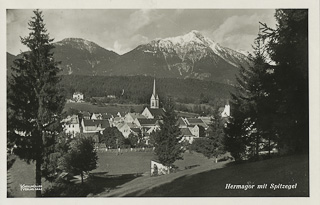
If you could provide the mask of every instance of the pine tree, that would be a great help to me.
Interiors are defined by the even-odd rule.
[[[7,126],[8,134],[8,146],[16,145],[15,154],[28,161],[35,161],[36,165],[36,184],[41,186],[41,180],[42,176],[41,169],[47,148],[53,143],[55,137],[61,128],[59,117],[62,111],[64,104],[64,97],[59,94],[60,93],[57,85],[60,79],[57,75],[59,71],[58,64],[54,59],[52,49],[54,48],[52,44],[53,39],[50,39],[43,21],[42,11],[35,10],[31,21],[28,23],[30,32],[28,37],[21,38],[22,44],[26,45],[30,50],[22,54],[22,58],[15,60],[13,69],[14,73],[8,81],[7,99],[8,109],[8,122]],[[41,191],[37,191],[36,194],[37,197],[41,196]]]
[[[266,112],[271,112],[271,107],[269,103],[270,95],[268,85],[272,84],[272,72],[269,71],[270,67],[266,62],[264,54],[264,49],[262,45],[261,39],[257,38],[255,42],[254,50],[254,54],[250,56],[252,64],[249,68],[241,68],[237,80],[238,84],[236,93],[232,94],[231,108],[233,106],[233,114],[226,129],[226,146],[236,160],[254,157],[252,156],[258,157],[260,148],[264,143],[268,124],[273,118]]]
[[[274,70],[275,83],[276,88],[273,93],[276,97],[275,104],[277,117],[273,125],[276,129],[280,138],[279,143],[281,147],[292,153],[301,152],[308,152],[309,148],[309,122],[308,79],[308,9],[280,9],[276,10],[275,17],[277,22],[276,29],[269,28],[266,24],[262,24],[262,33],[260,36],[261,39],[265,40],[268,53],[271,59],[275,63]]]
[[[173,164],[176,160],[183,159],[182,156],[183,150],[181,144],[179,143],[181,139],[181,132],[179,128],[177,123],[178,119],[175,112],[174,107],[174,103],[172,99],[168,98],[164,104],[164,112],[162,120],[159,124],[160,124],[160,130],[154,133],[153,137],[154,137],[155,154],[156,154],[160,163],[171,168]]]

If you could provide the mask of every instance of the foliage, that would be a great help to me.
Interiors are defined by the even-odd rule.
[[[251,158],[258,158],[260,150],[264,149],[268,149],[270,155],[272,147],[276,146],[280,151],[288,153],[295,153],[308,152],[308,117],[309,119],[308,110],[308,10],[277,10],[275,15],[277,23],[277,29],[272,29],[263,24],[261,32],[255,42],[254,51],[254,55],[252,56],[253,66],[247,69],[242,68],[237,79],[238,83],[236,92],[232,94],[231,108],[233,108],[232,116],[226,129],[226,146],[236,160]],[[266,57],[272,58],[269,63]]]
[[[79,91],[83,93],[86,99],[90,100],[91,97],[93,102],[97,103],[97,101],[113,103],[125,103],[148,104],[152,93],[153,77],[141,76],[79,76],[70,75],[66,76],[62,76],[61,86],[66,90],[66,96],[72,97],[73,91]],[[233,86],[232,86],[211,81],[206,81],[191,79],[156,78],[157,88],[157,92],[162,100],[164,96],[164,94],[174,96],[177,102],[186,103],[193,103],[200,104],[199,90],[203,93],[203,98],[208,99],[204,101],[208,104],[220,104],[229,98],[229,92],[234,90]],[[117,99],[110,99],[106,100],[101,98],[106,96],[109,94],[115,95]],[[92,98],[93,97],[101,97],[100,99]],[[79,82],[87,82],[84,84]]]
[[[309,122],[308,79],[308,9],[281,9],[276,11],[275,16],[277,23],[276,29],[269,28],[266,24],[262,24],[262,31],[260,38],[265,40],[268,53],[272,61],[275,63],[274,70],[275,85],[274,94],[276,96],[275,105],[277,117],[272,126],[277,130],[279,137],[279,148],[286,149],[290,153],[304,152],[307,153],[309,149]]]
[[[32,160],[36,161],[36,184],[41,184],[41,167],[43,163],[43,159],[50,150],[45,149],[54,143],[55,135],[61,130],[60,121],[60,117],[64,104],[64,98],[61,94],[57,85],[60,80],[57,74],[59,73],[58,63],[54,60],[52,51],[53,47],[52,43],[53,39],[50,39],[44,24],[43,19],[42,12],[38,10],[34,10],[34,15],[28,24],[30,32],[28,37],[21,38],[21,43],[30,49],[28,52],[22,53],[21,58],[14,61],[13,71],[12,75],[8,80],[7,100],[8,112],[8,122],[7,126],[8,142],[8,146],[16,145],[15,154],[28,161]],[[41,191],[37,191],[37,196],[41,196]]]
[[[72,140],[71,135],[70,135],[63,132],[56,137],[55,143],[51,147],[51,151],[44,160],[43,165],[43,172],[42,170],[43,175],[47,176],[46,179],[51,182],[57,179],[59,173],[63,171],[61,166],[60,165],[63,158],[68,152],[70,148],[70,143]]]
[[[272,95],[268,86],[273,82],[272,73],[268,72],[269,66],[266,62],[264,51],[261,40],[258,37],[255,42],[254,53],[251,57],[253,65],[246,69],[245,68],[241,68],[239,76],[237,77],[238,87],[237,92],[232,95],[231,107],[233,108],[233,115],[226,130],[227,137],[226,142],[226,146],[233,155],[236,160],[243,158],[258,157],[261,145],[266,137],[266,135],[268,128],[268,123],[271,119],[272,107],[270,107],[271,103],[271,97]],[[240,151],[242,153],[236,153]]]
[[[222,120],[217,111],[216,110],[214,117],[211,122],[209,129],[208,136],[199,138],[195,140],[191,146],[191,150],[201,153],[206,157],[209,158],[215,157],[217,163],[217,158],[221,155],[225,153],[225,148],[224,143],[225,145],[224,139],[225,135],[224,130],[224,125]]]
[[[73,140],[70,144],[70,149],[67,154],[65,154],[61,163],[62,169],[68,172],[75,174],[80,174],[82,183],[83,183],[83,176],[84,172],[87,172],[97,168],[97,162],[98,158],[97,153],[95,149],[95,142],[92,138],[88,138],[79,136]]]
[[[155,153],[157,156],[160,163],[166,166],[171,167],[176,160],[182,159],[182,155],[183,151],[181,144],[179,142],[181,139],[181,132],[177,124],[177,117],[174,111],[174,103],[171,98],[167,98],[164,104],[164,108],[165,112],[164,112],[162,120],[159,124],[161,129],[154,133],[154,139]]]
[[[132,133],[128,136],[127,141],[128,139],[128,143],[131,148],[141,148],[146,146],[145,140],[143,136],[142,135],[141,130],[138,134],[134,134]]]
[[[120,147],[120,148],[124,146],[124,143],[125,139],[120,131],[115,127],[107,127],[103,132],[100,141],[101,143],[105,143],[107,148],[115,149]]]

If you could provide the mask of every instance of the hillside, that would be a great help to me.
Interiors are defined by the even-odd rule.
[[[117,189],[99,194],[98,196],[109,196],[117,197],[121,196],[138,197],[250,197],[268,196],[279,197],[305,197],[309,196],[309,162],[308,155],[294,155],[255,162],[250,162],[239,164],[231,163],[227,161],[216,163],[204,164],[194,168],[180,171],[172,174],[155,177],[145,176],[137,178],[129,182],[117,187]],[[226,184],[241,185],[256,185],[253,189],[242,190],[238,189],[226,189]],[[295,188],[289,189],[276,189],[270,188],[272,184],[278,185],[279,183],[285,185],[293,185],[297,184]],[[266,189],[257,189],[257,185],[267,184]]]
[[[117,99],[121,99],[125,101],[130,101],[134,103],[145,104],[149,104],[149,100],[152,93],[153,78],[144,76],[111,76],[113,77],[105,76],[77,76],[72,75],[68,76],[62,76],[61,86],[65,89],[67,98],[71,98],[73,92],[78,91],[84,93],[85,98],[96,97],[103,97],[109,95],[116,95]],[[157,91],[161,99],[165,96],[173,96],[178,101],[185,103],[194,102],[198,102],[201,96],[208,98],[208,102],[224,101],[230,98],[229,94],[235,87],[211,81],[204,81],[193,79],[183,79],[161,78],[156,78],[156,83]]]
[[[255,162],[233,165],[229,165],[225,168],[208,171],[192,175],[188,175],[182,176],[169,183],[163,185],[150,190],[139,191],[126,196],[150,196],[154,197],[161,196],[161,197],[168,196],[182,197],[198,196],[207,197],[218,196],[226,197],[233,196],[237,197],[242,196],[289,196],[304,197],[309,196],[309,170],[308,155],[297,156],[293,156],[283,157]],[[226,184],[241,185],[255,185],[254,189],[226,189]],[[281,184],[286,185],[293,185],[297,184],[296,188],[288,189],[277,189],[271,188],[271,184],[277,185]],[[267,184],[266,189],[258,189],[257,186]]]

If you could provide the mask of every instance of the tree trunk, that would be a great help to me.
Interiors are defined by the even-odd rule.
[[[39,158],[38,156],[38,159],[36,161],[36,184],[37,186],[41,185],[41,177],[42,179],[41,170],[41,163],[42,165],[41,160],[42,162],[41,157]],[[36,197],[41,197],[41,190],[36,190]]]
[[[219,162],[218,161],[217,157],[215,157],[215,163]]]
[[[83,184],[83,172],[81,170],[81,184]]]
[[[42,173],[41,169],[42,163],[42,155],[43,153],[42,148],[43,142],[42,133],[41,131],[38,133],[40,133],[37,137],[37,145],[36,162],[36,185],[40,186],[41,184],[42,186],[41,178],[42,180]],[[36,197],[41,197],[41,190],[36,190]],[[40,129],[41,130],[39,125],[38,123],[39,131]]]

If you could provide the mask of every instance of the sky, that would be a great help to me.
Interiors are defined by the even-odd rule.
[[[259,31],[259,22],[265,23],[271,27],[275,27],[274,9],[99,9],[66,9],[62,10],[52,9],[48,10],[43,10],[44,20],[47,29],[51,37],[58,41],[68,38],[82,38],[96,43],[102,47],[120,54],[126,53],[141,44],[147,43],[157,38],[162,38],[173,37],[183,35],[193,30],[198,30],[205,36],[209,38],[223,46],[236,50],[252,51],[252,45]],[[28,29],[28,23],[33,15],[32,10],[20,9],[8,9],[6,14],[7,20],[6,24],[7,30],[7,52],[16,55],[28,49],[20,43],[20,37],[26,37],[30,31]]]

